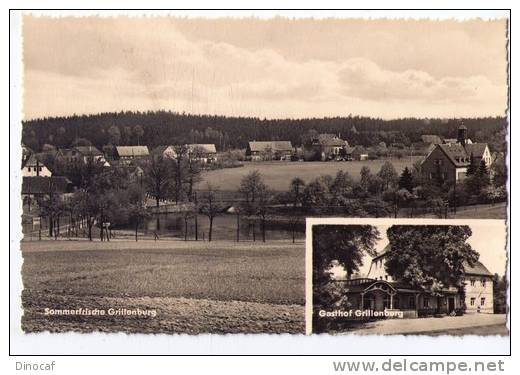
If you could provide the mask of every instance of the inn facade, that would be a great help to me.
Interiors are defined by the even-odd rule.
[[[387,253],[390,245],[388,245],[382,253],[372,259],[370,269],[366,277],[362,277],[346,280],[335,280],[336,283],[341,283],[344,289],[351,308],[363,310],[386,311],[401,311],[404,318],[415,318],[437,314],[482,313],[493,313],[493,276],[483,264],[477,261],[472,265],[464,263],[465,275],[465,286],[464,295],[457,287],[449,287],[444,289],[439,293],[435,293],[414,287],[400,280],[396,280],[386,272],[385,266]]]

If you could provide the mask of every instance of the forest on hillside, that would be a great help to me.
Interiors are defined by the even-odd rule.
[[[160,145],[188,143],[214,143],[219,151],[245,148],[249,140],[290,140],[295,147],[301,145],[305,135],[310,132],[325,133],[333,133],[348,141],[350,145],[376,146],[382,142],[388,145],[395,144],[406,146],[419,141],[422,134],[435,134],[445,138],[456,138],[458,126],[463,122],[468,129],[468,135],[473,141],[489,143],[492,151],[504,151],[507,122],[506,117],[493,117],[466,119],[429,119],[407,118],[391,120],[356,116],[324,118],[289,119],[262,119],[251,117],[233,117],[206,115],[197,115],[164,111],[102,113],[93,115],[77,115],[65,117],[52,117],[23,121],[22,143],[36,151],[40,151],[47,144],[60,148],[87,141],[98,148],[108,145],[132,145],[139,144],[154,147]]]

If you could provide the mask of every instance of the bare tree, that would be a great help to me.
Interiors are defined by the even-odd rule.
[[[223,210],[223,205],[218,197],[218,189],[214,187],[208,183],[206,192],[202,196],[201,202],[199,207],[200,213],[208,217],[209,221],[209,226],[208,241],[212,241],[213,226],[213,222],[216,217],[222,214]]]

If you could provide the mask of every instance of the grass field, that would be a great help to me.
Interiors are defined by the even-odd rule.
[[[99,330],[105,331],[191,333],[214,332],[304,332],[304,246],[287,243],[249,244],[226,242],[141,241],[137,243],[117,241],[108,243],[81,241],[44,241],[38,242],[22,243],[24,261],[22,273],[25,288],[22,299],[25,312],[22,324],[25,331]],[[42,313],[47,308],[71,309],[81,307],[107,309],[112,307],[133,309],[137,307],[157,309],[157,318],[116,317],[46,316]]]
[[[238,189],[242,177],[257,169],[262,175],[266,184],[273,190],[278,191],[284,191],[288,189],[290,181],[294,177],[300,177],[307,183],[316,177],[326,174],[334,175],[341,170],[348,172],[355,179],[359,178],[361,168],[365,166],[369,167],[373,173],[377,173],[386,160],[368,160],[366,161],[334,162],[288,162],[284,161],[262,162],[245,162],[243,167],[223,169],[218,170],[208,171],[203,174],[203,180],[199,183],[199,187],[204,189],[208,181],[221,189],[221,190],[234,191]],[[415,161],[420,160],[419,156],[412,158],[394,159],[390,160],[399,174],[406,166],[411,167]]]

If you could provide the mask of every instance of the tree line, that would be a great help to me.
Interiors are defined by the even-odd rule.
[[[80,140],[86,140],[100,149],[107,145],[146,145],[150,147],[168,144],[197,143],[214,143],[219,151],[234,149],[244,149],[251,140],[289,140],[295,146],[301,146],[305,139],[304,134],[315,133],[333,133],[348,141],[351,145],[376,146],[384,143],[388,145],[395,144],[406,146],[420,141],[423,134],[435,134],[447,138],[456,138],[458,127],[462,121],[468,128],[468,135],[475,141],[490,143],[492,151],[504,151],[507,122],[504,117],[495,117],[459,119],[430,119],[408,118],[389,120],[357,116],[322,118],[288,119],[263,119],[251,117],[235,117],[204,115],[197,115],[167,111],[102,113],[93,115],[78,115],[63,117],[51,117],[27,120],[23,122],[22,140],[28,147],[40,152],[45,144],[50,144],[60,148],[69,147]]]

